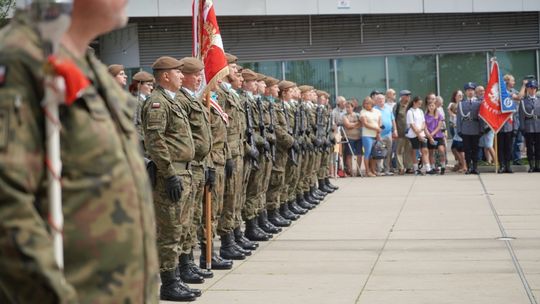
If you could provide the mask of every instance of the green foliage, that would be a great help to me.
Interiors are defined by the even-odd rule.
[[[9,12],[15,4],[15,0],[0,0],[0,27],[4,26],[7,22],[7,17]]]

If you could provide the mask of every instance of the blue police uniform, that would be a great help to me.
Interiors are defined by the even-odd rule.
[[[481,102],[476,98],[474,97],[469,99],[467,98],[461,101],[458,106],[456,128],[459,135],[463,140],[463,145],[466,161],[468,168],[467,174],[478,174],[477,168],[479,139],[483,130],[483,123],[479,117],[479,113]],[[471,89],[475,89],[476,85],[470,82],[464,85],[464,90]]]
[[[533,96],[526,96],[521,102],[519,108],[520,130],[524,133],[526,148],[527,146],[527,157],[529,161],[529,172],[540,172],[540,99],[535,95]],[[534,79],[526,84],[526,88],[538,88],[538,84]]]

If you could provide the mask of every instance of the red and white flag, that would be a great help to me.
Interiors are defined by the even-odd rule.
[[[499,69],[497,61],[493,60],[490,74],[483,101],[480,107],[479,115],[492,130],[496,133],[498,132],[507,120],[511,118],[512,113],[503,113],[501,110],[501,104],[507,97],[506,87],[503,81],[502,84]]]
[[[206,85],[212,88],[216,85],[218,80],[220,80],[228,74],[228,64],[225,56],[223,44],[212,0],[194,0],[192,9],[193,13],[193,56],[201,60],[204,64],[204,73],[205,79],[202,86]]]

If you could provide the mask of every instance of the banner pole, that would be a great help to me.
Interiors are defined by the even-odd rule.
[[[206,260],[206,269],[209,270],[211,269],[212,253],[213,240],[212,221],[212,194],[210,186],[205,186],[205,216],[206,238],[206,254],[205,252]],[[210,111],[210,105],[211,91],[207,90],[205,95],[206,101],[206,105],[208,109],[209,117],[209,121],[211,118]]]
[[[499,167],[498,158],[498,132],[496,132],[495,135],[494,140],[495,158],[495,173],[498,173],[498,165]]]

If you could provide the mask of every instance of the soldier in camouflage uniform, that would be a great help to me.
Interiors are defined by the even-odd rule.
[[[294,148],[296,154],[298,151],[298,144],[294,145],[295,141],[292,135],[292,129],[290,125],[290,118],[284,107],[283,101],[278,99],[280,90],[278,84],[280,80],[270,77],[265,78],[266,88],[264,99],[269,103],[269,109],[273,122],[274,132],[276,137],[275,160],[273,164],[270,181],[266,198],[266,207],[268,215],[268,220],[274,225],[278,227],[285,227],[290,226],[291,221],[282,217],[279,211],[282,201],[286,201],[286,197],[282,195],[285,185],[285,168],[288,160],[289,150]],[[294,87],[294,83],[288,82],[285,90],[289,91],[290,87]]]
[[[194,148],[187,115],[175,100],[175,96],[182,83],[183,75],[180,70],[182,62],[170,57],[159,57],[152,66],[158,85],[148,99],[142,110],[142,124],[145,137],[146,153],[155,164],[157,169],[155,185],[153,192],[157,223],[158,241],[158,248],[160,260],[160,270],[162,283],[160,295],[162,300],[193,300],[196,295],[200,295],[200,291],[186,286],[176,274],[182,229],[182,224],[188,217],[188,211],[186,207],[191,198],[191,189],[192,179],[189,165],[194,156]]]
[[[194,158],[191,162],[191,169],[193,176],[193,194],[191,199],[186,207],[189,209],[189,220],[183,223],[183,227],[181,243],[182,247],[180,254],[180,274],[183,281],[194,283],[203,283],[205,278],[209,278],[213,277],[213,273],[208,270],[201,269],[198,265],[194,263],[193,252],[193,248],[198,244],[198,235],[199,227],[204,224],[202,218],[203,198],[206,185],[213,186],[215,181],[215,171],[214,166],[209,156],[212,146],[212,135],[210,126],[208,109],[203,104],[200,97],[196,96],[195,92],[200,87],[202,80],[202,71],[204,67],[203,63],[199,59],[192,57],[186,57],[181,60],[183,64],[181,70],[185,77],[181,88],[177,94],[175,100],[188,115],[192,135],[195,149],[195,154]],[[205,244],[201,241],[202,252],[205,252]]]
[[[329,190],[336,190],[339,188],[331,184],[329,180],[329,170],[331,159],[331,155],[333,155],[333,150],[335,143],[333,128],[333,124],[331,118],[331,109],[329,108],[328,101],[329,95],[327,92],[318,90],[317,93],[319,106],[323,107],[323,111],[324,119],[323,117],[324,135],[325,142],[324,145],[324,150],[319,169],[317,173],[319,190],[324,191],[330,193],[334,191],[326,191]]]
[[[142,130],[142,109],[144,105],[146,100],[150,95],[153,89],[154,77],[149,73],[144,71],[140,71],[133,76],[133,81],[130,87],[130,91],[137,99],[137,105],[136,110],[134,114],[133,120],[138,134],[142,144],[144,146],[143,140],[144,136]]]
[[[330,188],[328,192],[320,190],[317,186],[318,180],[318,173],[325,148],[326,139],[324,135],[325,131],[325,108],[319,105],[318,102],[317,90],[310,91],[310,98],[308,103],[312,109],[312,113],[314,114],[314,118],[312,128],[314,140],[315,152],[314,163],[312,164],[309,192],[312,197],[321,201],[323,200],[325,196],[332,191]]]
[[[47,222],[48,210],[45,123],[46,117],[41,105],[44,95],[43,76],[44,54],[39,36],[27,13],[18,10],[10,22],[0,33],[0,128],[5,135],[0,140],[0,289],[0,303],[158,303],[158,265],[155,234],[155,220],[150,187],[132,118],[135,100],[122,90],[109,74],[106,67],[87,51],[88,45],[96,37],[124,24],[125,20],[119,17],[124,9],[124,2],[104,0],[76,0],[72,14],[73,22],[64,39],[58,58],[71,60],[91,83],[70,106],[60,105],[60,122],[63,127],[60,137],[62,162],[62,192],[64,223],[63,235],[64,247],[64,271],[60,270],[54,261],[51,236]]]

